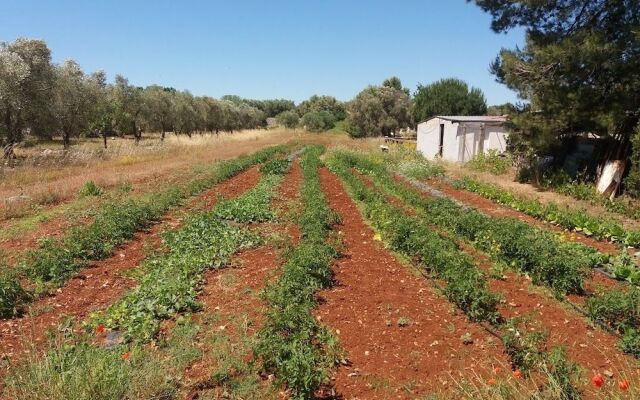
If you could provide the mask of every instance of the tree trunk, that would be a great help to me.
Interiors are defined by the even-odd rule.
[[[164,141],[165,137],[165,133],[164,128],[162,128],[161,139],[161,141]]]
[[[104,148],[107,149],[107,134],[106,130],[104,130],[101,132],[103,137]]]
[[[5,124],[7,128],[7,144],[12,145],[15,143],[17,134],[14,132],[14,128],[12,122],[12,120],[11,109],[8,107],[5,113]]]
[[[65,150],[69,149],[70,145],[70,137],[69,133],[65,130],[63,130],[63,146]]]
[[[139,143],[139,138],[137,125],[135,119],[132,121],[133,129],[133,133],[135,141],[135,144],[138,145]]]

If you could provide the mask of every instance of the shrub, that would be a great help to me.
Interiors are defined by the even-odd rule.
[[[21,310],[22,305],[30,299],[29,293],[24,290],[19,283],[18,279],[14,276],[5,272],[0,272],[0,318],[10,318],[19,314]]]
[[[87,181],[80,190],[79,195],[81,197],[94,196],[98,196],[102,195],[103,191],[103,189],[92,181]]]
[[[326,111],[313,111],[307,113],[303,115],[301,122],[304,127],[308,130],[312,132],[321,132],[326,131],[334,127],[336,121],[334,117],[330,112]]]
[[[508,155],[498,153],[494,148],[485,153],[480,153],[474,156],[466,165],[468,167],[474,170],[482,172],[488,172],[494,175],[502,175],[509,171],[512,164],[511,159]]]

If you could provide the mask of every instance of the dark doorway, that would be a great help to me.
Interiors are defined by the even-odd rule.
[[[439,140],[438,155],[440,157],[444,156],[443,155],[443,148],[444,132],[445,126],[444,124],[440,124]]]

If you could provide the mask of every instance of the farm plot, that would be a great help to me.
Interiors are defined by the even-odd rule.
[[[508,267],[527,273],[536,284],[549,287],[558,295],[565,293],[584,293],[583,283],[589,268],[601,259],[594,251],[579,245],[560,242],[554,237],[518,221],[497,219],[487,220],[483,215],[444,199],[428,198],[395,179],[386,170],[383,163],[376,163],[364,156],[351,153],[338,152],[334,154],[331,165],[347,183],[354,197],[363,203],[363,211],[390,247],[428,269],[430,273],[445,281],[444,294],[471,318],[490,323],[503,334],[504,343],[514,368],[520,373],[527,373],[533,367],[532,362],[548,376],[549,389],[568,394],[587,391],[588,376],[599,368],[613,368],[629,379],[635,374],[634,360],[625,358],[615,350],[615,339],[600,331],[595,331],[578,315],[561,320],[567,312],[539,296],[539,301],[529,312],[534,311],[534,323],[524,323],[522,318],[504,320],[515,315],[498,306],[493,290],[501,286],[493,284],[487,287],[485,273],[480,273],[469,259],[454,253],[461,247],[447,238],[465,240],[479,251],[488,253],[501,272]],[[626,334],[620,344],[622,350],[633,354],[634,316],[616,325],[618,319],[591,305],[598,304],[612,314],[612,301],[602,300],[602,296],[588,296],[587,301],[592,319],[612,325]],[[505,302],[517,306],[514,299],[524,304],[527,299],[518,293],[528,289],[525,280],[512,280],[500,288]],[[564,358],[562,348],[544,350],[556,344],[572,348],[569,359],[585,362],[586,376],[579,380],[573,363]],[[549,325],[546,330],[564,328],[570,324],[580,328],[544,339],[541,321]],[[392,206],[389,196],[394,196],[407,204],[416,216],[403,215],[403,210]],[[354,167],[371,177],[376,188],[368,187],[363,180],[351,171]],[[538,344],[532,347],[534,341],[523,333],[536,328]],[[563,378],[557,375],[561,370],[568,375]],[[624,292],[620,296],[625,298],[634,295]],[[558,381],[564,381],[565,387],[557,387]],[[612,349],[613,354],[597,354]],[[544,313],[534,309],[547,307]],[[547,318],[547,309],[554,318]]]
[[[175,306],[177,311],[178,307],[187,307],[194,304],[189,302],[189,295],[194,288],[189,289],[187,285],[195,285],[197,282],[193,280],[189,281],[189,276],[193,277],[186,268],[186,264],[180,264],[185,268],[167,281],[156,281],[156,285],[159,289],[158,293],[169,295],[164,297],[160,296],[153,298],[155,307],[143,307],[143,312],[136,315],[129,313],[118,314],[117,309],[117,304],[122,304],[123,301],[128,301],[144,298],[144,296],[134,295],[133,293],[146,293],[141,287],[153,286],[154,282],[145,280],[144,269],[150,265],[157,266],[166,265],[170,265],[171,254],[176,254],[176,251],[188,252],[191,258],[188,261],[193,261],[197,254],[191,254],[199,250],[197,241],[191,240],[188,245],[171,249],[168,254],[161,251],[159,255],[153,256],[145,262],[136,274],[140,284],[133,292],[111,307],[107,315],[111,315],[109,324],[118,321],[124,321],[128,322],[125,329],[120,333],[120,338],[115,342],[118,342],[124,339],[141,341],[146,339],[157,329],[158,323],[149,318],[144,318],[145,314],[160,316],[164,312],[170,312]],[[216,240],[225,243],[239,243],[243,245],[249,244],[248,240],[253,240],[257,236],[249,232],[243,233],[236,228],[231,227],[225,230],[221,228],[221,223],[210,224],[210,226],[203,226],[203,216],[212,215],[213,212],[197,213],[195,216],[187,218],[182,227],[176,231],[165,233],[165,244],[164,248],[170,248],[166,245],[172,240],[180,242],[180,239],[191,239],[193,236],[208,233],[218,236]],[[232,195],[247,189],[247,184],[251,186],[251,181],[255,181],[255,171],[250,170],[244,174],[244,180],[240,175],[236,181],[225,182],[221,188],[216,188],[223,190],[209,192],[205,198],[210,197],[216,198],[221,195]],[[214,250],[220,264],[229,252],[229,246],[216,246],[215,243],[207,243],[207,246],[212,247]],[[29,362],[34,368],[41,367],[58,355],[59,348],[54,347],[49,356],[43,360],[37,359]],[[96,317],[90,319],[88,327],[91,332],[104,332],[107,328],[104,322],[95,323]],[[62,302],[70,301],[73,305],[74,298],[74,292],[65,287],[63,292],[65,296],[59,296],[57,305],[62,306]],[[11,329],[15,326],[21,324],[23,319],[29,320],[26,316],[25,318],[15,321],[7,321],[6,325]],[[82,351],[84,356],[85,349],[81,345],[87,341],[81,341],[79,345],[71,348],[72,351]],[[78,316],[81,317],[89,311],[91,307],[83,307]],[[92,356],[98,357],[98,361],[107,361],[109,357],[103,358],[99,358],[103,353],[98,352]],[[66,314],[65,312],[59,312],[54,309],[54,313],[60,318]],[[119,291],[114,291],[108,300],[113,300]],[[93,305],[92,300],[86,301],[80,306]],[[26,372],[33,373],[37,372],[35,368]],[[17,340],[14,335],[10,335],[9,339]],[[46,312],[41,315],[47,314],[45,320],[49,320],[49,316]],[[43,332],[39,331],[40,337],[45,336]],[[271,153],[268,158],[272,158],[275,153]],[[91,290],[82,293],[89,295]],[[69,317],[75,316],[71,312]],[[170,306],[164,308],[169,302]],[[202,245],[202,240],[207,240],[200,237]],[[203,265],[209,265],[208,261]],[[155,278],[161,278],[158,274]],[[247,161],[240,159],[239,162]],[[228,189],[224,190],[225,184]],[[163,283],[170,284],[162,286]],[[99,275],[98,279],[103,279]],[[80,286],[85,286],[81,282]],[[118,318],[113,318],[114,314]],[[132,316],[128,320],[127,316]],[[34,319],[38,320],[37,315]],[[126,247],[123,251],[127,251]],[[107,267],[104,271],[108,271]]]
[[[45,293],[52,288],[60,287],[79,270],[85,267],[89,261],[103,259],[109,256],[116,247],[132,239],[136,232],[147,227],[155,222],[171,209],[180,204],[189,197],[201,193],[208,188],[233,176],[254,164],[265,160],[276,154],[285,151],[285,147],[274,147],[259,152],[255,154],[220,163],[205,177],[163,190],[157,193],[150,193],[141,199],[113,202],[105,205],[90,224],[75,227],[58,239],[44,239],[37,249],[29,251],[16,268],[4,267],[0,274],[0,293],[4,293],[0,300],[0,318],[6,318],[19,314],[24,303]]]

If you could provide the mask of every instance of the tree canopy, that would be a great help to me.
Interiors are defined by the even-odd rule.
[[[608,157],[621,158],[628,149],[627,145],[640,116],[640,0],[568,0],[546,1],[516,0],[476,0],[475,4],[492,15],[492,29],[497,32],[504,32],[516,27],[523,27],[526,31],[526,41],[523,48],[503,49],[490,67],[498,80],[517,92],[521,98],[530,102],[530,112],[520,114],[513,120],[535,152],[543,152],[564,136],[584,132],[608,135],[615,139],[617,150]]]
[[[362,137],[387,135],[400,129],[408,127],[411,123],[411,102],[409,97],[403,90],[390,86],[384,85],[382,86],[370,86],[361,91],[349,105],[349,114],[347,120],[347,130],[352,137]],[[400,89],[403,86],[399,84]]]
[[[440,80],[428,85],[418,85],[414,98],[414,102],[413,115],[416,122],[423,121],[437,115],[484,115],[487,111],[486,101],[484,95],[480,89],[473,87],[469,88],[466,82],[459,79],[451,78]]]

